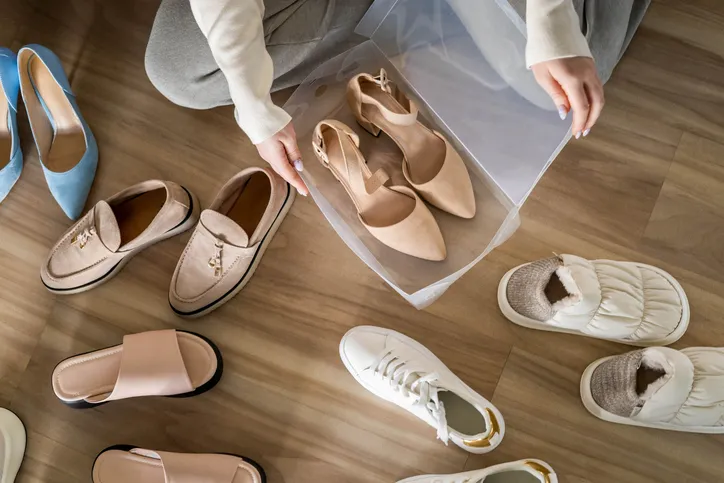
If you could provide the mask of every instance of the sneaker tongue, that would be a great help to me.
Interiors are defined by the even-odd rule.
[[[96,204],[94,213],[96,230],[101,241],[111,252],[116,252],[120,246],[121,240],[120,230],[114,212],[108,203],[104,201],[100,201]]]
[[[229,244],[238,246],[244,248],[248,247],[249,241],[249,236],[238,224],[226,216],[218,212],[207,209],[202,212],[200,221],[206,229],[210,231],[213,235]]]

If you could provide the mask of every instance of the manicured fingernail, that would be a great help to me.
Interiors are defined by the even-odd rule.
[[[303,163],[301,159],[296,159],[298,160],[294,160],[293,163],[295,170],[299,172],[303,172],[304,170],[304,168]]]
[[[562,106],[558,106],[558,112],[561,120],[565,120],[567,116],[568,112],[567,108],[565,106],[561,105]]]
[[[587,129],[584,131],[583,132],[583,136],[585,137],[590,133],[590,129],[591,128]]]
[[[578,139],[580,138],[582,134],[581,131],[579,131],[575,134],[575,138]]]

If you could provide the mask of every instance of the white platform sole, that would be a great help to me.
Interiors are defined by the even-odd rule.
[[[481,396],[466,384],[453,373],[447,367],[438,357],[423,345],[411,338],[394,330],[371,326],[359,326],[353,328],[345,334],[340,342],[339,348],[340,356],[344,365],[357,382],[370,392],[376,395],[375,391],[357,376],[356,371],[346,356],[343,349],[346,341],[351,333],[356,329],[371,329],[383,335],[393,335],[398,338],[403,340],[408,344],[414,347],[420,352],[428,356],[440,364],[464,386],[471,392],[477,395],[487,402],[486,408],[492,410],[499,425],[500,437],[498,443],[484,448],[476,448],[457,444],[453,439],[452,441],[461,448],[470,453],[481,454],[487,453],[497,448],[504,438],[505,432],[505,424],[503,416],[495,406],[486,399]],[[392,401],[387,401],[393,404],[396,404]]]
[[[535,464],[547,470],[549,474],[542,477],[546,483],[558,483],[558,479],[557,475],[551,466],[547,463],[541,460],[530,458],[496,465],[492,465],[488,467],[454,474],[436,474],[420,475],[407,478],[398,481],[397,483],[435,483],[447,481],[454,482],[484,482],[485,478],[492,475],[497,474],[496,470],[511,471],[526,471],[525,464]],[[530,478],[524,478],[525,482],[529,482]],[[515,478],[511,481],[522,481]]]
[[[229,293],[225,295],[207,308],[199,312],[187,313],[182,312],[172,306],[174,313],[180,317],[191,319],[198,318],[208,314],[233,299],[249,282],[253,276],[272,240],[291,208],[296,197],[296,191],[293,187],[289,186],[290,193],[285,203],[279,213],[275,221],[272,225],[256,255],[253,262],[245,274],[244,280]]]
[[[185,222],[177,227],[167,232],[160,237],[150,241],[140,246],[133,250],[126,256],[108,273],[101,278],[101,279],[87,285],[72,289],[66,289],[58,290],[45,285],[48,290],[53,293],[63,295],[70,295],[80,293],[91,290],[107,282],[115,277],[125,266],[134,257],[142,251],[151,246],[180,234],[194,227],[198,221],[201,211],[199,202],[195,195],[190,191],[188,191],[191,197],[193,205],[193,211]]]
[[[6,438],[7,447],[5,447],[5,452],[0,473],[0,483],[13,483],[21,466],[25,451],[26,445],[26,432],[23,424],[19,418],[12,412],[4,408],[0,408],[0,431]]]
[[[591,391],[591,378],[594,371],[600,364],[617,356],[610,356],[596,361],[589,365],[584,372],[581,378],[580,389],[581,398],[585,408],[593,415],[600,419],[614,423],[642,427],[683,432],[710,434],[724,434],[724,426],[715,427],[707,426],[688,426],[674,425],[666,423],[652,423],[640,422],[632,419],[619,416],[605,410],[598,405],[593,398]]]
[[[644,341],[633,341],[622,339],[600,337],[582,332],[583,331],[554,326],[526,317],[516,312],[510,305],[507,298],[507,285],[513,273],[520,268],[529,264],[523,264],[508,271],[500,281],[498,289],[498,301],[500,309],[504,316],[515,324],[528,328],[547,331],[578,335],[612,341],[639,347],[660,346],[672,344],[682,337],[688,328],[690,316],[690,310],[688,300],[683,288],[676,279],[667,272],[656,267],[649,265],[631,262],[616,262],[620,263],[630,263],[638,267],[652,270],[661,275],[674,287],[682,302],[682,318],[674,331],[663,339]]]

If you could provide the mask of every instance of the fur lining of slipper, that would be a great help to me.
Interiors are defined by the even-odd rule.
[[[669,381],[673,374],[673,369],[670,362],[666,358],[666,356],[654,348],[645,349],[641,362],[641,366],[656,370],[663,371],[665,374],[660,377],[649,385],[640,397],[643,400],[648,400]]]
[[[552,309],[556,312],[579,303],[583,297],[581,292],[569,268],[564,266],[556,268],[556,274],[569,295],[560,300],[556,301],[552,306]]]

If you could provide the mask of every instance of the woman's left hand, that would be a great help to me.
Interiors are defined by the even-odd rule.
[[[573,109],[573,120],[572,129],[576,139],[587,135],[598,119],[605,103],[602,84],[592,59],[587,57],[572,57],[551,60],[536,64],[531,67],[537,81],[553,100],[559,111],[561,119],[565,119],[568,113]]]

